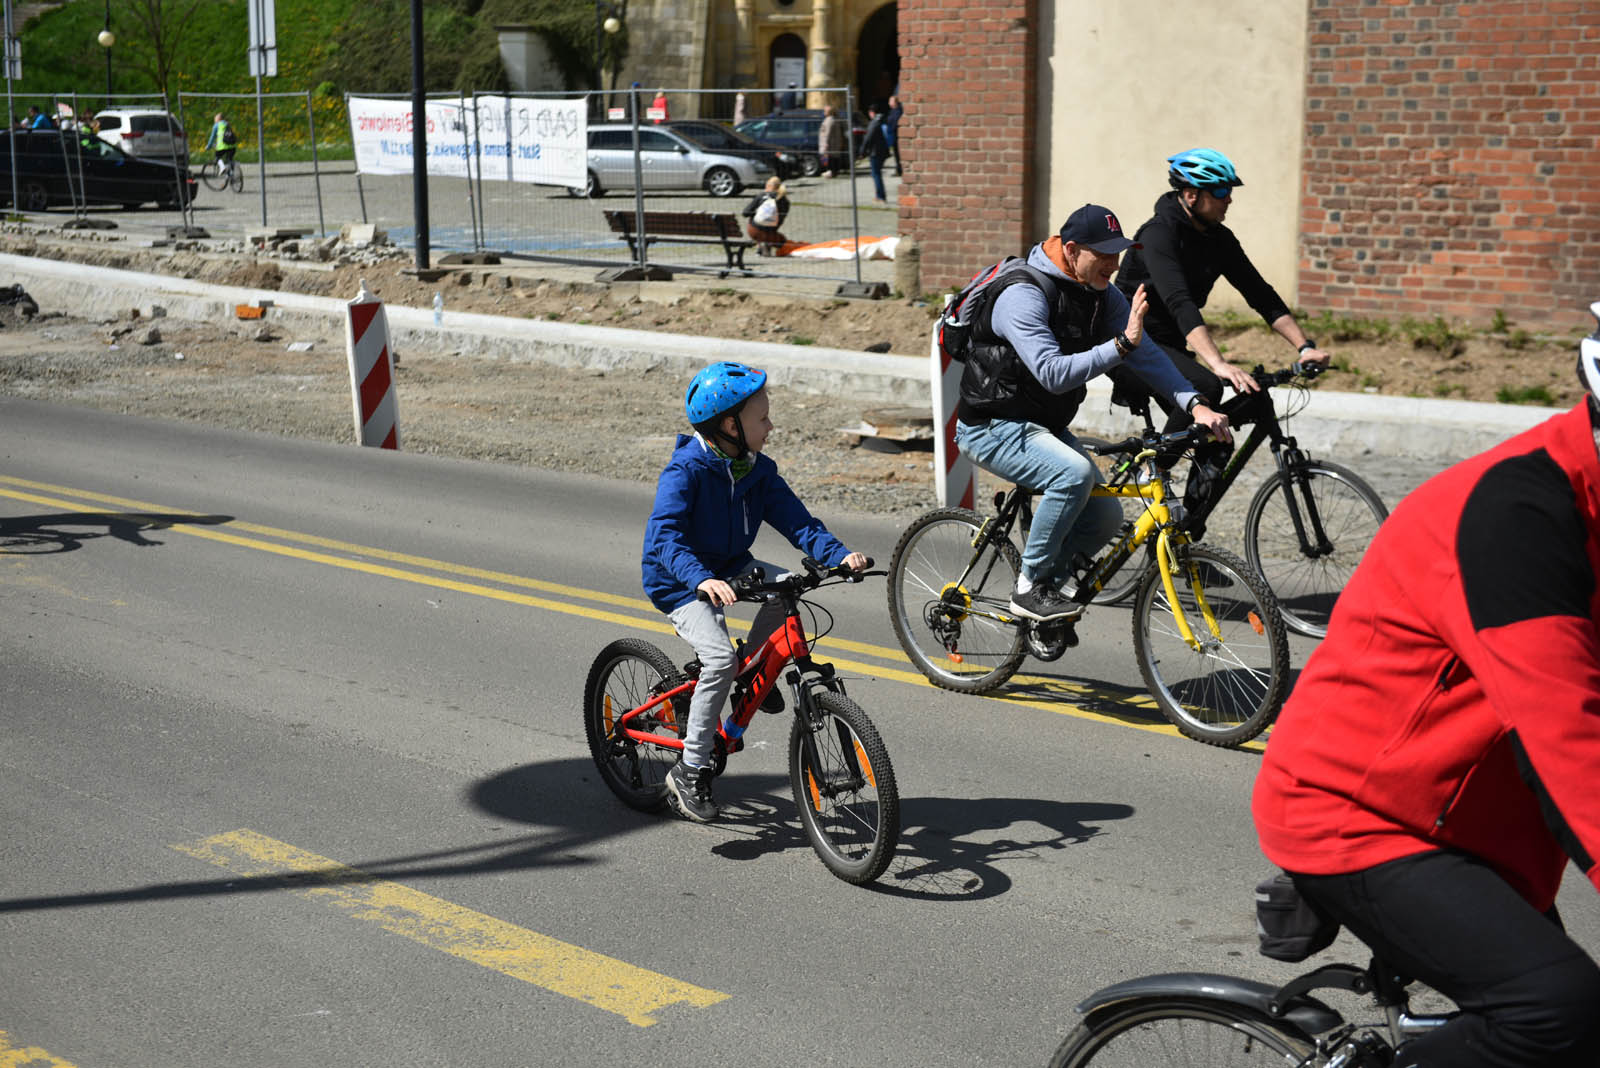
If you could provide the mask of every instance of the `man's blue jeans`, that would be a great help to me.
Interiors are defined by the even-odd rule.
[[[874,155],[869,158],[869,168],[874,187],[874,193],[876,201],[886,201],[886,190],[882,174],[884,158]]]
[[[1079,552],[1091,557],[1116,536],[1124,519],[1120,502],[1112,497],[1091,498],[1090,489],[1100,481],[1098,468],[1069,431],[1063,430],[1059,436],[1036,424],[998,418],[980,426],[957,422],[956,439],[959,448],[988,472],[1036,491],[1033,521],[1022,555],[1022,572],[1030,581],[1058,584],[1071,575],[1071,562]]]

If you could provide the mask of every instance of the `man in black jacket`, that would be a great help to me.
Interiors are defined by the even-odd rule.
[[[1209,404],[1228,414],[1233,425],[1253,422],[1251,395],[1261,389],[1248,371],[1225,359],[1200,314],[1218,278],[1225,278],[1281,337],[1296,349],[1298,362],[1325,367],[1330,357],[1305,335],[1284,301],[1254,267],[1233,232],[1224,223],[1235,189],[1243,184],[1230,160],[1215,149],[1198,148],[1168,157],[1170,191],[1157,199],[1154,216],[1141,226],[1117,276],[1116,285],[1126,295],[1143,285],[1151,297],[1145,330]],[[1197,450],[1197,463],[1186,497],[1192,506],[1204,495],[1231,449],[1214,443]],[[1189,415],[1158,394],[1154,398],[1168,416],[1167,433],[1188,425]],[[1123,372],[1112,372],[1122,393],[1150,397],[1142,382]],[[1221,406],[1224,384],[1233,386],[1238,396]]]

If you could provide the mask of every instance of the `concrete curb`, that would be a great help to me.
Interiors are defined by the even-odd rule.
[[[442,326],[433,326],[431,309],[386,306],[394,351],[403,354],[411,348],[454,349],[463,356],[630,372],[659,369],[685,377],[709,361],[731,358],[764,367],[775,384],[821,393],[858,395],[864,402],[928,406],[930,390],[927,362],[911,357],[753,341],[709,338],[446,311]],[[1473,454],[1557,414],[1560,409],[1318,391],[1288,426],[1305,447],[1330,458],[1371,454],[1446,463]],[[215,284],[180,278],[0,253],[0,281],[20,283],[46,311],[64,308],[84,317],[121,317],[142,304],[160,304],[174,317],[197,321],[233,321],[235,305],[271,300],[270,321],[340,333],[346,318],[346,300]],[[1117,434],[1134,426],[1131,417],[1110,407],[1108,382],[1103,378],[1093,381],[1075,427],[1086,433]]]

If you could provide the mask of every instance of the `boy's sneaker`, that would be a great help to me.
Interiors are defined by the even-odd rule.
[[[783,695],[778,686],[774,685],[769,691],[759,707],[762,712],[770,714],[779,714],[785,711],[786,706]]]
[[[1063,619],[1075,619],[1083,614],[1083,606],[1064,598],[1055,590],[1041,582],[1036,584],[1026,593],[1013,592],[1008,608],[1014,613],[1039,622]]]
[[[711,783],[715,771],[710,767],[692,768],[680,761],[669,770],[665,780],[668,800],[672,808],[685,818],[695,822],[707,823],[718,818],[719,810],[712,796]]]

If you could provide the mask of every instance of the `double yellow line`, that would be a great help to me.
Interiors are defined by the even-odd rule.
[[[672,627],[646,599],[613,594],[237,520],[218,525],[174,523],[167,529],[189,536],[342,569],[520,605],[659,634],[674,634]],[[1023,706],[1096,722],[1109,723],[1173,737],[1182,737],[1171,725],[1142,718],[1154,707],[1148,697],[1111,693],[1058,677],[1017,676],[1016,681],[1034,692],[993,697],[989,701]],[[138,513],[200,517],[204,515],[147,502],[0,475],[0,496],[65,511],[108,505]],[[920,673],[906,669],[902,650],[831,636],[824,642],[826,657],[842,672],[933,689]],[[1075,700],[1129,705],[1127,716],[1098,712],[1070,703]],[[879,662],[873,663],[838,658],[837,652],[853,653]]]

